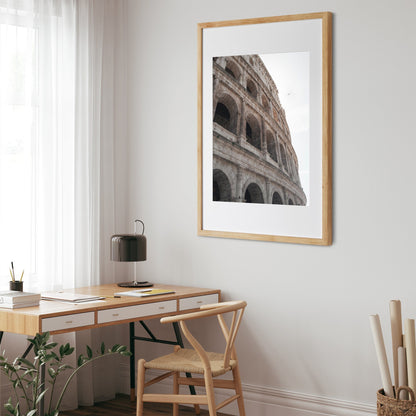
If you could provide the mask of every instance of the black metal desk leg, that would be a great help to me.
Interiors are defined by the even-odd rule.
[[[135,329],[134,322],[129,323],[130,346],[130,350],[131,354],[130,359],[130,400],[133,401],[135,400]]]
[[[40,369],[41,373],[41,387],[42,393],[45,389],[45,365],[41,365]],[[44,416],[45,413],[44,408],[44,396],[43,396],[40,401],[39,406],[39,414],[40,416]]]

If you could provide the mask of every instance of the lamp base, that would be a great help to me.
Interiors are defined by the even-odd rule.
[[[131,282],[126,282],[118,283],[118,286],[121,287],[132,288],[149,287],[154,286],[152,285],[154,284],[147,281],[138,282],[140,281],[129,281]]]

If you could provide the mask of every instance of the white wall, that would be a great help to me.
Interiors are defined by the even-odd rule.
[[[129,217],[141,217],[146,223],[148,242],[148,261],[139,265],[138,271],[151,281],[221,288],[225,299],[243,298],[249,303],[238,346],[247,396],[263,394],[280,398],[293,393],[293,398],[327,401],[328,406],[353,407],[358,411],[372,410],[380,383],[368,321],[369,313],[380,313],[387,331],[388,299],[399,298],[404,302],[404,316],[416,316],[415,279],[415,182],[414,159],[416,144],[414,129],[416,85],[416,27],[414,23],[416,4],[413,0],[258,0],[254,1],[228,0],[128,0],[129,148],[130,184]],[[200,237],[196,236],[197,222],[197,52],[196,25],[200,22],[311,12],[331,10],[334,14],[334,130],[334,244],[329,247],[321,247]],[[274,414],[290,414],[279,407]]]

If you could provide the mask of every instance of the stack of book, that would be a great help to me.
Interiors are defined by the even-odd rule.
[[[41,298],[40,294],[26,292],[14,291],[4,291],[0,293],[0,308],[7,308],[11,309],[28,307],[35,306],[39,305],[40,299]]]

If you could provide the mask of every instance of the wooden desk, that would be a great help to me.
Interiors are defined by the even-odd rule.
[[[135,368],[134,341],[139,340],[162,343],[183,345],[178,327],[174,326],[176,341],[167,341],[158,339],[152,334],[143,321],[148,319],[159,318],[199,309],[200,305],[220,302],[220,290],[208,289],[170,285],[154,285],[154,289],[171,289],[176,293],[141,298],[129,297],[114,298],[114,293],[133,289],[121,288],[114,284],[73,289],[64,291],[103,296],[106,300],[90,303],[82,303],[76,304],[53,301],[41,301],[39,306],[17,309],[10,309],[0,308],[0,342],[3,332],[31,335],[48,331],[52,334],[58,334],[119,324],[130,323],[130,349],[132,354],[130,361],[130,375],[131,393],[134,397],[135,381]],[[135,322],[139,322],[149,334],[148,338],[135,336],[134,328]]]
[[[82,303],[76,304],[53,301],[41,301],[39,306],[17,309],[0,308],[0,331],[22,334],[31,335],[48,331],[52,334],[58,334],[118,324],[163,317],[194,309],[198,309],[202,304],[219,302],[220,290],[207,289],[170,285],[154,285],[154,289],[172,289],[176,293],[142,298],[128,297],[114,298],[114,293],[131,289],[121,288],[114,284],[89,287],[65,290],[67,292],[104,296],[105,300],[92,303]]]

